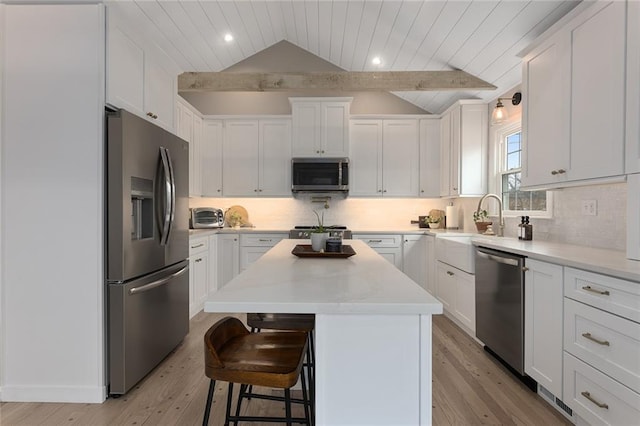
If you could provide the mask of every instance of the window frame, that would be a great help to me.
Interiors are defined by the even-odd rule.
[[[495,154],[494,181],[495,192],[502,198],[503,192],[502,183],[504,175],[518,171],[522,172],[523,150],[523,145],[522,124],[519,116],[503,124],[498,126],[493,129]],[[507,151],[506,142],[507,137],[517,132],[521,132],[521,167],[517,169],[506,170]],[[503,217],[513,217],[528,216],[532,218],[553,218],[553,196],[551,191],[546,191],[546,201],[547,211],[535,210],[510,210],[503,206]]]

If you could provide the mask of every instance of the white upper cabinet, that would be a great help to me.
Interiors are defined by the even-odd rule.
[[[624,173],[625,106],[625,26],[626,2],[597,2],[569,22],[565,26],[526,55],[523,65],[523,165],[522,183],[524,187],[548,186],[563,187],[569,182],[584,182],[593,179],[617,177]]]
[[[108,104],[118,108],[122,108],[151,121],[172,132],[175,130],[174,111],[177,71],[166,54],[157,47],[145,42],[117,13],[114,8],[107,8],[109,14],[107,34],[107,64],[106,99]]]
[[[418,121],[414,119],[351,119],[350,196],[382,196],[417,197],[419,192],[419,140]]]
[[[352,98],[290,98],[292,109],[293,139],[293,157],[347,157],[349,153],[349,109]]]
[[[627,70],[626,125],[626,173],[640,173],[640,77],[640,35],[640,2],[634,1],[628,2],[627,31]]]
[[[463,100],[456,103],[442,115],[440,126],[440,196],[446,197],[465,196],[481,196],[487,192],[488,128],[488,110],[485,102],[473,100]]]
[[[420,184],[420,197],[431,198],[438,198],[440,193],[440,120],[436,119],[419,119],[420,163],[419,170],[420,176],[419,180]]]
[[[202,154],[201,150],[202,146],[202,132],[203,128],[202,119],[199,114],[185,101],[179,97],[176,103],[176,120],[177,118],[176,132],[177,136],[189,142],[189,196],[202,196],[202,164],[201,162]]]
[[[200,148],[201,156],[200,160],[202,185],[202,195],[205,197],[218,197],[222,196],[222,160],[223,138],[223,124],[222,120],[205,119],[203,122],[203,133],[202,142]]]
[[[287,119],[275,119],[263,120],[247,119],[225,120],[224,126],[223,151],[223,196],[291,196],[291,121]]]

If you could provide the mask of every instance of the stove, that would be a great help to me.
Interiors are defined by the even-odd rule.
[[[345,226],[337,225],[324,227],[329,233],[329,237],[334,238],[338,237],[344,239],[352,239],[352,232]],[[310,238],[309,234],[317,227],[314,226],[296,226],[291,230],[289,232],[289,239],[308,239]]]

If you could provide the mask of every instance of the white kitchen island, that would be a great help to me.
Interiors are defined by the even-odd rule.
[[[442,313],[442,304],[363,242],[358,240],[344,240],[345,244],[351,245],[357,254],[347,259],[299,258],[290,253],[297,244],[309,244],[309,240],[283,240],[242,273],[209,297],[204,306],[205,312],[226,313],[265,312],[270,313],[316,313],[315,345],[316,357],[316,424],[329,426],[348,425],[429,425],[432,419],[432,315]]]

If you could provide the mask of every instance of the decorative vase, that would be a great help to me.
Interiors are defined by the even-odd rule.
[[[326,240],[327,240],[329,236],[329,232],[324,232],[326,233],[311,233],[310,236],[312,248],[312,250],[318,252],[325,249]]]
[[[483,233],[487,228],[490,225],[492,225],[492,222],[488,221],[490,222],[475,222],[476,227],[479,233]]]
[[[437,223],[428,223],[430,229],[436,229],[440,228],[440,224],[439,222]]]

